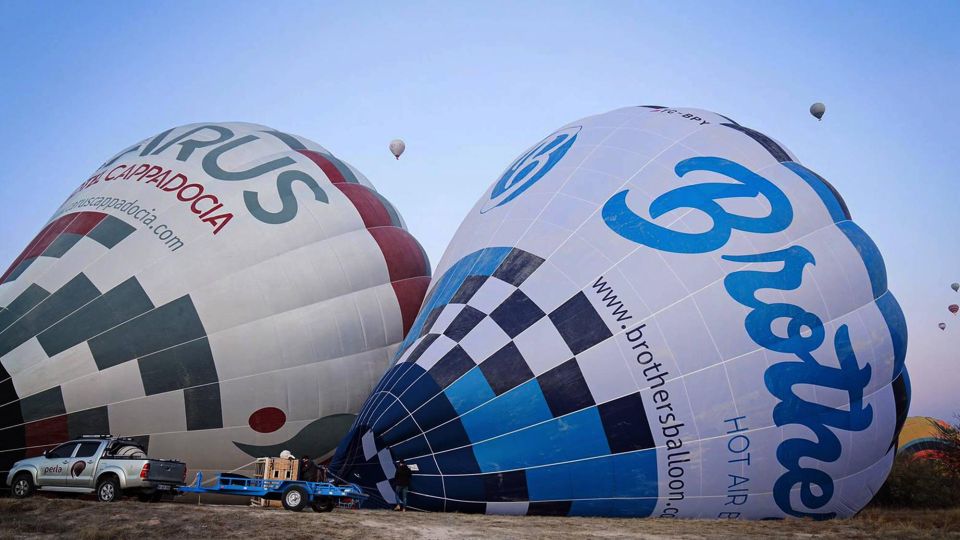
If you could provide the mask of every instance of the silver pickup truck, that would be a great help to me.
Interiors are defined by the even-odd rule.
[[[141,445],[132,439],[115,437],[107,435],[89,435],[60,445],[46,452],[41,456],[20,460],[14,464],[7,477],[7,482],[15,498],[25,498],[31,496],[36,490],[81,493],[96,493],[98,500],[106,502],[116,501],[123,494],[136,494],[143,501],[155,501],[184,483],[186,475],[186,465],[180,461],[148,459]]]

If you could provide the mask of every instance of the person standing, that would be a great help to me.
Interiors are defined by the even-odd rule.
[[[311,482],[316,482],[318,470],[316,465],[309,456],[303,456],[300,463],[299,478],[301,480]]]
[[[397,505],[393,510],[404,512],[407,504],[407,498],[412,474],[412,470],[404,463],[403,459],[398,459],[396,463],[395,484],[395,489],[397,497]]]

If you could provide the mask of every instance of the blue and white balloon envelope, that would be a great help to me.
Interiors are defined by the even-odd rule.
[[[416,467],[408,503],[420,509],[515,514],[757,519],[796,516],[823,518],[852,515],[866,505],[885,479],[894,459],[897,434],[909,405],[909,385],[904,365],[907,337],[903,314],[887,286],[883,260],[871,239],[852,220],[841,196],[775,140],[720,115],[697,109],[634,107],[586,118],[560,128],[523,153],[483,195],[461,225],[438,267],[421,311],[390,369],[370,396],[333,460],[335,472],[370,489],[384,505],[393,503],[394,460],[402,458]]]

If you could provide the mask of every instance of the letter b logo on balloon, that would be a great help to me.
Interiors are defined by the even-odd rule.
[[[650,206],[649,213],[654,219],[674,210],[685,208],[698,210],[708,215],[715,223],[710,230],[702,233],[687,233],[677,231],[654,224],[632,211],[626,204],[627,189],[610,197],[602,210],[603,219],[609,228],[626,239],[661,250],[679,253],[705,253],[725,246],[733,229],[758,233],[774,233],[786,229],[793,220],[792,206],[783,192],[770,181],[737,163],[719,157],[697,157],[683,160],[674,167],[678,178],[694,171],[716,172],[735,180],[739,183],[702,183],[679,187],[655,199]],[[763,196],[770,204],[770,214],[762,217],[748,217],[728,213],[716,200],[720,199]]]
[[[514,161],[493,187],[489,200],[481,209],[482,214],[509,202],[520,195],[548,173],[564,156],[577,139],[582,126],[574,126],[559,130],[548,136]]]

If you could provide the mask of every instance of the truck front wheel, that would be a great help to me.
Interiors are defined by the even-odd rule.
[[[11,489],[14,497],[18,499],[23,499],[32,496],[35,491],[35,486],[30,473],[24,472],[19,474],[14,478]]]
[[[103,478],[98,482],[96,491],[98,500],[102,502],[114,502],[119,498],[120,492],[120,484],[116,477],[111,475]]]
[[[292,486],[283,493],[282,498],[283,507],[287,510],[297,512],[301,511],[307,504],[309,496],[305,489],[299,486]]]

